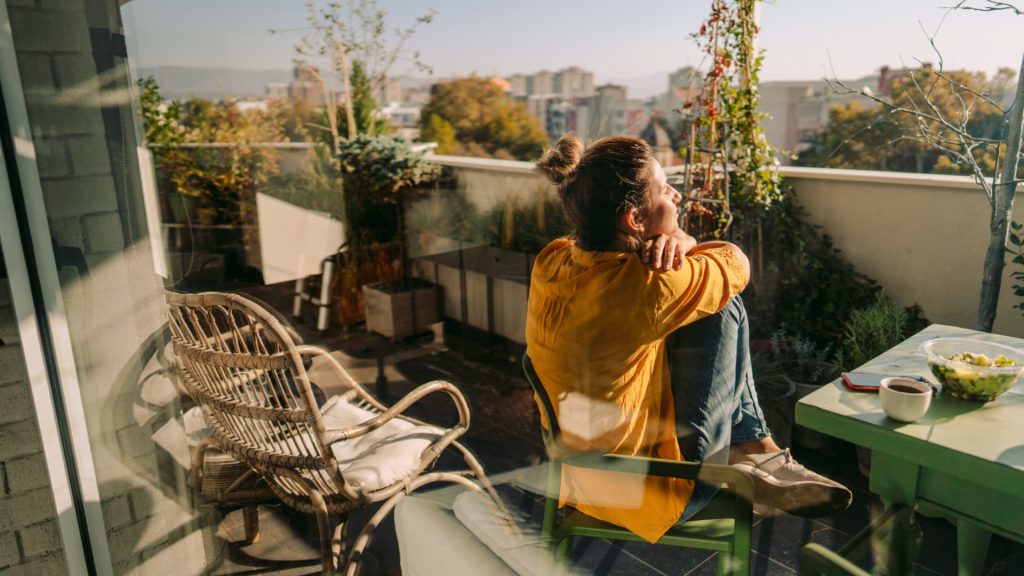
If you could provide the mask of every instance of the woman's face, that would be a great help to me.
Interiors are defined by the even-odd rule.
[[[666,175],[659,163],[655,161],[652,170],[652,189],[650,193],[652,197],[651,208],[644,222],[644,235],[648,238],[660,235],[673,235],[678,229],[679,205],[682,199],[682,195],[667,183]]]

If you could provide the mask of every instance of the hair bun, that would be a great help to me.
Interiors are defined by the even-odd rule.
[[[556,185],[560,185],[571,175],[575,172],[584,152],[584,145],[575,135],[567,134],[560,138],[554,146],[548,150],[536,165],[539,170],[545,174],[548,179]]]

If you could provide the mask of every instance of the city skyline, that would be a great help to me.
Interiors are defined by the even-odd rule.
[[[622,2],[573,0],[555,4],[526,0],[510,11],[507,6],[452,0],[414,3],[380,0],[380,7],[389,12],[389,24],[406,27],[431,6],[438,11],[433,23],[422,26],[406,47],[434,67],[434,77],[528,73],[576,65],[593,72],[596,85],[612,82],[630,85],[636,97],[648,97],[666,85],[658,80],[679,67],[702,65],[701,56],[690,35],[707,15],[710,2],[668,2],[656,0],[634,0],[625,11]],[[824,77],[856,78],[870,75],[882,66],[901,67],[938,59],[923,30],[934,32],[946,13],[949,0],[914,0],[897,3],[863,0],[854,12],[833,2],[782,0],[761,6],[759,46],[767,51],[761,77],[763,81],[814,80]],[[292,48],[302,32],[270,34],[269,29],[295,29],[305,26],[305,6],[301,0],[221,0],[213,4],[193,0],[133,0],[122,7],[130,53],[136,68],[166,65],[254,70],[291,68]],[[936,38],[948,69],[964,68],[992,73],[999,67],[1019,68],[1024,46],[1024,18],[1005,12],[960,12],[949,13]],[[400,64],[392,71],[396,76],[409,74]]]

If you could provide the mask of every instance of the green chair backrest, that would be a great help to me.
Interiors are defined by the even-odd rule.
[[[522,361],[524,372],[535,394],[540,401],[541,409],[548,424],[548,428],[542,428],[542,433],[545,443],[550,450],[555,440],[560,434],[560,430],[553,406],[549,396],[542,384],[539,377],[536,373],[528,354],[524,353]]]
[[[551,400],[540,380],[527,353],[524,353],[522,361],[524,372],[535,394],[540,402],[540,408],[548,425],[547,429],[542,426],[542,436],[549,456],[553,455],[556,442],[560,434],[560,429]],[[556,526],[559,498],[561,487],[561,464],[553,460],[548,467],[548,474],[541,534],[542,540],[550,547],[554,547],[554,534]]]

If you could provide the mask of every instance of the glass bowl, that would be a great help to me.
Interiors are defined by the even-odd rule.
[[[1024,369],[1024,351],[1000,344],[968,338],[934,338],[922,344],[921,350],[927,357],[927,362],[932,373],[941,383],[946,394],[961,399],[985,402],[993,400],[1017,383]],[[1013,366],[1002,367],[977,365],[966,361],[951,360],[947,357],[965,352],[975,355],[984,355],[991,361],[1001,355],[1017,363]]]

